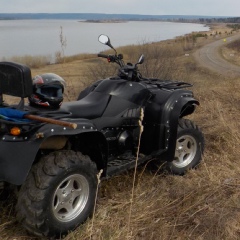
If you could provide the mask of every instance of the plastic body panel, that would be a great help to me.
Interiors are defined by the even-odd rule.
[[[117,98],[126,100],[140,106],[144,105],[144,104],[150,95],[150,91],[148,90],[146,85],[139,82],[132,82],[125,80],[118,78],[120,79],[107,79],[102,81],[94,90],[94,91],[98,92],[102,92],[102,93],[117,97]]]
[[[82,133],[89,132],[97,133],[96,128],[93,123],[86,119],[69,119],[69,121],[77,123],[78,127],[75,129],[68,128],[57,125],[50,124],[46,124],[42,126],[34,133],[27,138],[18,137],[7,135],[2,135],[0,143],[0,181],[5,181],[16,185],[20,185],[24,182],[40,148],[41,144],[48,138],[52,136],[74,136]],[[36,135],[40,134],[39,137]]]

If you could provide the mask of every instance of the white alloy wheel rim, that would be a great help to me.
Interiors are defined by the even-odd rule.
[[[183,168],[189,165],[193,160],[196,154],[197,150],[197,144],[196,139],[189,135],[184,135],[177,139],[176,146],[175,155],[173,163],[174,166],[179,168]]]
[[[89,185],[87,179],[83,176],[79,174],[74,174],[69,176],[60,183],[56,189],[56,190],[53,197],[52,206],[54,216],[60,221],[63,222],[67,222],[72,220],[76,218],[84,209],[87,203],[89,196]]]

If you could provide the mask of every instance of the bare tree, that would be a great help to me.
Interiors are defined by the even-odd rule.
[[[63,28],[64,27],[60,26],[60,35],[59,35],[61,47],[61,56],[63,60],[64,63],[65,61],[65,50],[67,45],[67,41],[66,36],[63,35]]]

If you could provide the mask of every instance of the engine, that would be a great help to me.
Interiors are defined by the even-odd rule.
[[[109,147],[109,155],[112,156],[110,155],[114,156],[122,154],[126,151],[132,151],[134,148],[134,140],[133,135],[130,131],[126,130],[121,130],[113,129],[109,128],[109,129],[104,130],[103,134],[104,134],[107,140]]]

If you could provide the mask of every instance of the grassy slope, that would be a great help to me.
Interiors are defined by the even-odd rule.
[[[240,239],[240,166],[239,162],[240,150],[239,146],[240,142],[239,136],[240,122],[240,94],[238,90],[240,86],[240,79],[228,79],[197,66],[189,50],[190,54],[187,58],[184,54],[179,54],[177,58],[178,68],[178,76],[194,84],[193,90],[196,98],[200,100],[201,105],[191,117],[203,130],[206,140],[206,148],[203,160],[198,169],[190,171],[183,177],[167,175],[160,168],[157,172],[148,170],[144,167],[138,169],[137,176],[137,185],[134,190],[133,209],[129,215],[133,176],[131,171],[101,183],[96,212],[93,218],[88,221],[66,237],[67,240],[74,239],[112,239],[136,239],[140,240],[151,239],[210,239]],[[69,99],[73,99],[75,94],[89,83],[89,77],[83,72],[98,61],[94,58],[86,60],[80,60],[68,63],[48,66],[33,70],[33,75],[45,72],[54,72],[62,76],[67,80]],[[10,200],[0,204],[2,212],[1,217],[0,233],[1,239],[33,239],[14,220],[14,200]],[[211,39],[198,41],[198,45],[204,44]],[[173,41],[174,46],[177,41]]]

